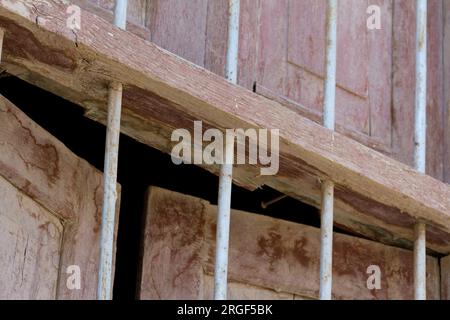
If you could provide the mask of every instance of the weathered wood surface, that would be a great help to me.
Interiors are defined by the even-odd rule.
[[[393,156],[404,163],[412,165],[414,145],[413,135],[414,131],[414,109],[415,77],[413,71],[415,67],[415,1],[393,1],[394,12],[393,27],[393,41],[394,45],[393,56],[393,84],[392,117],[393,121],[392,136]],[[443,158],[444,135],[443,122],[444,113],[443,88],[443,59],[442,55],[443,35],[442,0],[430,0],[428,4],[428,13],[429,17],[428,28],[428,67],[427,98],[427,174],[443,180],[443,167],[448,165]]]
[[[56,297],[61,244],[63,233],[63,227],[60,221],[49,212],[32,199],[17,189],[0,175],[0,295],[0,299],[55,299]]]
[[[122,131],[142,142],[166,152],[171,152],[170,134],[174,128],[193,129],[193,120],[203,120],[205,127],[230,128],[280,128],[280,170],[277,176],[263,177],[256,166],[239,166],[235,168],[234,182],[249,189],[267,185],[300,200],[316,206],[320,205],[320,190],[317,178],[328,178],[336,182],[336,224],[382,242],[410,247],[413,236],[412,227],[416,219],[424,219],[428,224],[428,248],[445,253],[450,252],[450,186],[423,175],[340,134],[331,132],[274,101],[252,93],[182,59],[128,32],[119,30],[104,20],[86,11],[82,10],[83,28],[75,32],[65,27],[66,7],[62,1],[51,0],[42,5],[37,18],[35,7],[28,1],[3,0],[0,5],[0,26],[6,29],[4,67],[11,73],[85,107],[90,117],[104,122],[108,82],[114,79],[125,83],[123,122]],[[217,167],[205,167],[210,171],[217,172]]]
[[[57,276],[59,280],[56,297],[60,299],[94,299],[96,295],[96,287],[99,256],[99,238],[101,218],[102,192],[102,173],[74,154],[47,132],[36,124],[4,97],[0,96],[0,175],[7,180],[25,195],[47,210],[49,222],[58,219],[63,227],[62,236],[58,244],[60,248],[60,262]],[[71,265],[78,265],[81,270],[81,290],[68,290],[66,286],[66,268]],[[32,224],[28,226],[24,215],[22,228],[31,228]],[[9,197],[0,197],[0,202],[9,201]],[[53,248],[49,240],[49,251]],[[0,241],[0,246],[7,245]],[[36,230],[30,236],[35,236]],[[33,215],[32,211],[27,213]]]
[[[412,165],[412,146],[414,83],[415,19],[414,2],[409,0],[347,0],[339,3],[338,22],[338,50],[337,131],[406,164]],[[238,83],[249,89],[255,88],[258,93],[287,105],[307,118],[321,123],[323,95],[325,24],[325,0],[241,0],[240,34]],[[181,1],[151,0],[133,0],[129,2],[128,19],[128,30],[154,42],[161,47],[220,75],[224,73],[226,49],[227,25],[227,0],[212,0],[190,1],[188,7]],[[428,61],[428,112],[427,173],[440,180],[450,182],[446,171],[450,171],[448,132],[442,120],[448,107],[443,96],[445,65],[444,47],[449,42],[445,40],[446,0],[429,0]],[[113,0],[73,0],[92,12],[112,20]],[[381,12],[381,29],[370,30],[366,26],[369,5],[379,5]]]
[[[145,299],[173,299],[177,298],[198,299],[211,297],[215,236],[217,207],[199,199],[151,186],[149,193],[144,236],[140,298]],[[231,220],[229,268],[229,279],[231,283],[230,296],[235,299],[256,298],[293,299],[294,295],[298,298],[318,298],[319,274],[320,229],[244,212],[233,210]],[[334,234],[333,279],[333,298],[338,299],[413,299],[413,255],[410,251],[340,234]],[[439,266],[437,258],[427,257],[427,287],[429,299],[440,299],[440,288]],[[367,289],[367,268],[372,265],[378,265],[381,270],[381,290],[371,290]]]
[[[273,290],[252,285],[245,283],[237,282],[233,281],[229,281],[227,291],[228,289],[228,299],[231,300],[294,300],[294,295],[289,293],[277,292]],[[214,278],[212,275],[204,274],[203,279],[204,286],[203,287],[203,295],[202,299],[211,300],[214,298]]]
[[[443,51],[444,71],[444,139],[444,181],[450,184],[450,0],[443,0],[444,29],[443,41],[444,45]]]
[[[450,300],[450,256],[446,256],[448,257],[441,258],[440,261],[440,268],[441,274],[440,272],[441,280],[441,298],[444,300]]]

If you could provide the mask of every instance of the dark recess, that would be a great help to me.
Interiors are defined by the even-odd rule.
[[[134,299],[136,294],[139,264],[141,229],[143,219],[144,201],[147,188],[152,185],[202,198],[216,205],[218,178],[206,171],[192,165],[174,166],[169,156],[138,142],[127,136],[121,134],[118,180],[122,187],[121,208],[119,226],[114,293],[114,299]],[[105,127],[83,116],[82,108],[48,92],[40,89],[12,76],[3,73],[0,78],[0,93],[21,109],[32,119],[62,142],[77,155],[85,159],[99,170],[103,170]],[[251,192],[233,185],[232,208],[261,214],[298,223],[319,227],[320,223],[317,209],[290,198],[286,198],[264,210],[261,206],[261,201],[272,200],[281,194],[267,187]]]

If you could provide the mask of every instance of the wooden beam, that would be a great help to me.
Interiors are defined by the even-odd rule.
[[[171,151],[170,132],[176,128],[193,129],[193,120],[202,120],[206,126],[220,128],[271,128],[280,130],[280,171],[277,176],[263,177],[256,166],[236,166],[234,182],[251,190],[266,185],[312,205],[320,206],[320,192],[317,179],[332,179],[336,184],[336,207],[335,220],[338,225],[370,238],[387,243],[411,248],[414,222],[419,218],[428,223],[428,248],[443,253],[450,253],[450,186],[418,172],[338,133],[334,133],[276,102],[229,83],[224,79],[186,61],[129,32],[119,30],[103,19],[82,9],[82,30],[69,30],[66,25],[66,1],[49,0],[38,5],[28,0],[3,0],[0,4],[0,27],[6,29],[4,47],[4,67],[10,73],[85,107],[89,116],[104,123],[107,83],[114,80],[124,83],[124,110],[122,131],[140,141],[166,152]],[[217,167],[209,166],[207,170],[217,173]]]

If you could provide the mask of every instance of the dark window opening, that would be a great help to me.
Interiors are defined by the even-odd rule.
[[[122,187],[120,216],[117,249],[114,295],[114,299],[134,299],[136,295],[140,254],[141,230],[142,225],[146,190],[152,185],[205,199],[213,204],[217,203],[218,178],[212,174],[193,165],[173,165],[170,156],[150,147],[140,143],[129,137],[121,135],[120,146],[118,180]],[[83,108],[29,84],[15,77],[3,74],[0,80],[0,93],[17,106],[36,122],[63,143],[77,155],[102,171],[104,156],[105,126],[85,117]],[[280,196],[279,192],[265,187],[252,192],[233,185],[232,202],[233,208],[312,226],[320,227],[319,210],[291,198],[286,198],[264,209],[261,206],[261,202],[269,201]]]

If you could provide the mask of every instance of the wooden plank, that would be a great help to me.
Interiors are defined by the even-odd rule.
[[[440,261],[441,283],[441,299],[444,300],[450,300],[450,256],[445,257],[441,258]]]
[[[231,300],[291,300],[295,299],[292,294],[276,292],[276,291],[256,286],[250,285],[245,283],[241,283],[233,281],[229,281],[228,286],[228,299]],[[213,300],[214,286],[214,277],[210,275],[204,275],[203,282],[204,282],[203,295],[203,299],[209,300]]]
[[[150,232],[154,236],[145,238],[143,257],[167,257],[163,258],[144,259],[142,268],[143,280],[141,286],[141,297],[150,298],[174,298],[181,294],[184,298],[193,299],[209,297],[212,289],[211,278],[214,268],[216,219],[217,207],[199,199],[151,186],[147,212],[146,236]],[[294,295],[305,298],[317,298],[319,286],[319,263],[320,229],[254,214],[233,210],[231,217],[229,269],[229,281],[233,284],[230,292],[235,299],[244,299],[250,297],[284,299]],[[358,238],[334,233],[333,279],[333,295],[335,299],[413,299],[413,252]],[[429,299],[440,299],[440,282],[438,259],[428,256],[427,263],[427,286]],[[367,286],[368,275],[367,268],[372,265],[380,266],[381,290],[370,290]],[[195,283],[187,289],[183,286],[185,278],[189,279],[189,284]],[[148,294],[155,291],[155,287],[166,295]],[[203,284],[204,292],[200,293],[199,285]]]
[[[206,34],[205,57],[205,62],[204,67],[209,70],[221,76],[225,76],[225,69],[227,45],[227,40],[228,12],[228,2],[216,0],[214,1],[208,1],[207,6],[207,19]]]
[[[366,25],[368,1],[353,0],[339,2],[338,15],[337,81],[336,112],[336,122],[343,130],[337,127],[338,132],[345,134],[349,131],[355,131],[367,138],[357,140],[363,143],[371,138],[379,143],[383,144],[383,149],[390,149],[391,141],[390,119],[391,97],[392,8],[390,0],[381,0],[370,3],[379,5],[382,11],[381,17],[382,23],[382,30],[369,30]],[[322,114],[323,102],[323,91],[325,48],[325,31],[326,1],[307,0],[305,1],[290,1],[287,60],[287,83],[286,92],[280,94],[287,98],[305,106],[313,112]],[[369,141],[368,146],[373,145]]]
[[[256,82],[275,92],[282,94],[286,91],[286,82],[287,66],[286,55],[288,48],[287,34],[288,30],[289,0],[266,0],[261,2],[259,22],[259,37],[257,45],[258,49],[257,75]]]
[[[0,175],[0,295],[0,299],[22,300],[51,299],[56,299],[61,243],[63,235],[63,224],[47,210],[26,195],[17,189]]]
[[[205,58],[206,28],[208,0],[192,0],[188,1],[170,0],[158,0],[149,2],[149,28],[151,31],[151,41],[167,50],[184,58],[200,66],[204,66]]]
[[[83,10],[84,27],[76,35],[64,25],[65,4],[57,0],[47,1],[46,14],[41,13],[40,21],[46,21],[37,26],[35,13],[29,2],[22,0],[22,9],[18,11],[12,0],[3,0],[0,6],[0,26],[7,29],[5,44],[5,66],[9,72],[81,105],[88,109],[94,117],[100,118],[104,113],[106,102],[106,84],[113,79],[125,83],[125,97],[123,131],[143,142],[157,147],[166,152],[171,151],[170,128],[192,128],[193,119],[203,120],[209,127],[226,128],[280,128],[280,170],[277,176],[261,177],[257,167],[243,166],[236,169],[235,182],[252,190],[264,184],[303,201],[319,206],[319,193],[317,189],[317,178],[326,178],[335,181],[337,188],[337,197],[336,223],[372,238],[409,247],[413,236],[412,227],[416,218],[424,219],[428,224],[429,248],[444,253],[449,252],[450,210],[450,186],[424,175],[335,132],[335,134],[275,102],[228,83],[227,81],[127,32],[119,30],[102,19]],[[208,167],[211,171],[216,172],[216,167]],[[157,126],[149,128],[149,122]]]
[[[150,39],[150,32],[147,27],[147,9],[141,12],[141,8],[146,8],[147,5],[146,0],[132,0],[128,2],[129,8],[127,11],[127,30],[145,39]],[[86,10],[101,17],[106,20],[112,23],[113,21],[114,0],[100,0],[96,1],[86,0],[71,0],[71,3],[77,5]]]
[[[252,91],[254,85],[257,80],[257,69],[259,53],[259,46],[261,30],[261,13],[263,0],[241,0],[240,32],[239,43],[238,79],[238,84]]]
[[[393,84],[392,79],[392,62],[393,44],[392,40],[393,20],[393,0],[370,0],[369,5],[379,5],[381,12],[381,30],[368,30],[368,44],[369,46],[368,59],[369,80],[368,85],[369,95],[368,100],[370,107],[370,130],[369,135],[373,138],[378,138],[391,154],[392,142],[392,88]]]
[[[450,79],[450,11],[450,0],[443,0],[444,27],[443,44],[444,74],[444,141],[443,139],[444,147],[444,181],[450,184],[450,85],[449,87]]]
[[[202,250],[205,221],[205,213],[208,203],[199,199],[171,193],[159,192],[158,188],[150,188],[148,193],[143,242],[142,264],[141,268],[140,299],[200,299],[203,291],[202,269],[204,254]]]
[[[99,245],[102,198],[102,173],[74,154],[60,142],[35,123],[16,107],[2,96],[0,96],[0,174],[18,189],[44,207],[63,223],[64,229],[61,246],[60,279],[57,294],[58,299],[94,299],[96,295],[97,274],[99,255]],[[71,265],[80,265],[82,275],[81,290],[69,290],[66,286],[66,268]],[[120,196],[120,187],[117,192]]]
[[[412,165],[413,160],[414,106],[415,78],[411,70],[415,69],[415,3],[410,1],[394,1],[393,35],[394,39],[393,64],[393,111],[392,115],[393,123],[393,156],[401,162]],[[428,63],[427,104],[427,174],[441,180],[443,179],[443,148],[442,144],[443,138],[443,112],[444,108],[442,86],[443,82],[442,51],[443,40],[442,33],[443,28],[442,15],[442,2],[437,0],[428,1],[429,20],[428,27]]]

